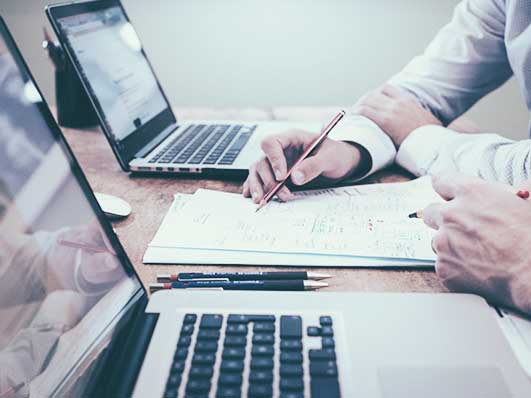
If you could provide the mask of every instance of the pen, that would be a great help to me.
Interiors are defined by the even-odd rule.
[[[527,190],[520,190],[515,193],[516,196],[525,200],[530,198],[530,192]],[[415,218],[420,219],[424,218],[423,217],[423,211],[419,210],[408,215],[408,218],[415,219]]]
[[[267,272],[245,273],[241,272],[227,273],[189,273],[167,274],[161,274],[157,275],[157,282],[187,281],[192,280],[214,280],[237,281],[248,281],[271,280],[320,280],[330,278],[332,275],[320,273],[303,271],[305,272]]]
[[[205,289],[207,288],[229,290],[261,290],[284,291],[294,291],[315,290],[329,285],[326,282],[294,280],[279,280],[257,281],[232,281],[196,280],[186,282],[180,281],[165,283],[153,283],[149,285],[150,291],[155,291],[165,289],[183,289],[194,288]]]
[[[81,249],[89,251],[96,253],[106,253],[111,252],[107,249],[80,243],[67,240],[61,238],[57,241],[60,245],[68,247],[77,249]]]
[[[323,129],[318,137],[308,147],[299,158],[288,171],[285,177],[281,180],[276,183],[271,189],[262,199],[257,207],[256,212],[257,212],[267,204],[273,197],[282,187],[290,177],[292,173],[300,164],[304,160],[321,144],[331,131],[339,122],[345,115],[347,111],[341,110]]]

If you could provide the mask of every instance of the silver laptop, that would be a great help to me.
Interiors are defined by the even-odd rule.
[[[143,50],[139,39],[119,0],[98,0],[47,6],[47,13],[59,39],[70,58],[96,111],[102,128],[123,170],[136,172],[159,173],[200,173],[206,176],[232,178],[244,176],[252,163],[260,157],[260,143],[266,135],[279,133],[295,127],[318,132],[320,126],[313,123],[257,122],[220,120],[216,121],[196,121],[178,122]],[[170,45],[177,45],[172,38],[164,38]]]
[[[531,383],[498,324],[501,316],[477,296],[445,294],[375,294],[166,290],[148,297],[119,241],[97,203],[89,185],[33,81],[2,20],[0,25],[0,397],[232,397],[333,398],[338,397],[391,398],[502,398],[531,396]]]

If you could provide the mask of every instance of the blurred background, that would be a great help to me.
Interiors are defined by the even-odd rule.
[[[248,107],[294,106],[328,106],[353,104],[363,93],[378,86],[399,70],[415,55],[421,52],[442,25],[448,22],[457,0],[163,0],[122,0],[165,91],[173,106]],[[43,10],[47,0],[0,0],[0,12],[6,20],[49,103],[54,104],[53,69],[41,47],[43,26],[49,26]],[[527,138],[528,111],[513,79],[507,84],[478,103],[468,114],[485,132],[495,132],[517,139]]]

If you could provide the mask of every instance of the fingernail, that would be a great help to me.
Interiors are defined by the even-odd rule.
[[[277,180],[280,180],[282,177],[282,175],[279,169],[274,169],[274,173]]]
[[[255,200],[256,200],[258,196],[258,193],[255,191],[254,190],[251,194],[251,195],[254,201]]]
[[[299,184],[299,185],[304,183],[304,174],[300,171],[296,170],[298,171],[294,171],[292,175],[292,179],[294,183]]]

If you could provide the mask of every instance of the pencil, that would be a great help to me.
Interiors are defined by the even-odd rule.
[[[281,180],[276,183],[267,194],[263,197],[258,206],[255,212],[257,212],[267,204],[274,196],[284,185],[290,177],[292,173],[300,164],[304,160],[314,151],[315,151],[333,129],[345,115],[347,111],[341,110],[323,129],[317,138],[308,147],[288,171],[285,177]]]
[[[529,199],[531,195],[529,191],[527,190],[520,190],[515,193],[516,196],[525,200]],[[413,219],[423,219],[423,211],[419,210],[408,215],[408,218]]]

